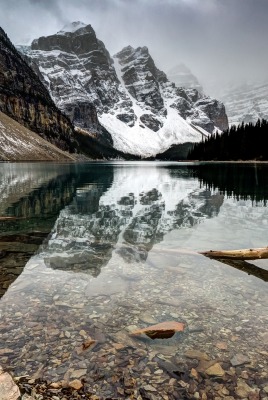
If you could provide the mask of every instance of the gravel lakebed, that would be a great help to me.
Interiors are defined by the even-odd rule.
[[[1,365],[4,371],[10,373],[20,390],[20,399],[26,400],[109,399],[228,399],[268,400],[268,295],[266,283],[214,261],[198,256],[166,254],[152,251],[145,263],[126,263],[116,252],[97,278],[81,271],[69,272],[48,268],[40,256],[33,256],[21,274],[1,299],[0,342]],[[151,339],[145,335],[133,336],[132,331],[165,321],[176,321],[185,324],[184,330],[167,339]]]

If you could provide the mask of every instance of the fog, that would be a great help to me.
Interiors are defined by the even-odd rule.
[[[112,55],[127,45],[138,46],[147,46],[158,68],[166,71],[182,62],[188,66],[208,92],[215,95],[229,82],[238,83],[244,80],[254,81],[268,79],[268,58],[267,51],[268,29],[267,23],[268,9],[268,0],[18,0],[0,0],[0,25],[15,44],[23,44],[30,43],[34,38],[51,34],[58,31],[67,23],[79,20],[92,25],[98,37],[105,43],[106,47]]]

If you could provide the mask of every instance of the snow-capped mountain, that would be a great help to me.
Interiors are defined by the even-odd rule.
[[[170,81],[175,83],[177,87],[180,87],[197,89],[199,93],[203,94],[203,88],[196,77],[187,66],[182,63],[181,63],[168,71],[167,76]]]
[[[158,69],[150,55],[147,47],[139,47],[135,49],[130,46],[126,47],[112,58],[102,42],[98,40],[92,26],[76,22],[66,27],[56,34],[34,40],[30,49],[21,49],[25,53],[38,74],[43,76],[43,80],[59,108],[65,112],[76,126],[89,131],[97,136],[102,136],[99,123],[108,131],[112,138],[114,148],[127,153],[145,156],[151,156],[167,149],[173,144],[201,141],[202,134],[212,133],[215,128],[221,130],[229,127],[224,105],[220,102],[204,95],[194,88],[180,88],[168,80],[166,74]]]
[[[226,106],[226,110],[228,115],[229,123],[231,125],[235,124],[236,125],[241,124],[244,120],[245,124],[250,122],[255,123],[259,119],[268,119],[268,82],[253,82],[251,83],[246,83],[242,85],[234,85],[227,87],[224,93],[220,97]]]

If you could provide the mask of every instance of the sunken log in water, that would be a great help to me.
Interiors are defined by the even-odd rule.
[[[225,264],[244,272],[248,274],[248,275],[252,275],[264,281],[264,282],[268,282],[268,270],[263,269],[243,260],[231,259],[216,259],[219,261]]]

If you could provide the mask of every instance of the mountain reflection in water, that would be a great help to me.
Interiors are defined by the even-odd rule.
[[[239,201],[253,200],[256,205],[262,203],[265,207],[268,191],[267,164],[188,164],[180,165],[176,163],[117,163],[57,164],[28,163],[24,164],[2,164],[0,170],[1,215],[15,217],[14,220],[0,220],[0,228],[2,279],[2,294],[20,272],[31,255],[38,250],[41,243],[48,237],[41,249],[46,264],[52,268],[86,272],[96,276],[100,273],[101,267],[107,264],[114,249],[128,262],[145,261],[154,245],[161,242],[166,234],[174,230],[195,226],[205,219],[217,217],[225,198],[234,197]],[[265,222],[266,208],[262,216]]]
[[[96,185],[106,188],[112,183],[113,171],[104,165],[97,168],[90,168],[86,165],[42,163],[25,163],[21,164],[1,163],[0,168],[0,194],[1,198],[0,207],[0,266],[1,270],[0,279],[0,297],[22,271],[26,263],[48,236],[61,210],[72,201],[76,194],[76,188],[85,182],[92,181]]]
[[[103,186],[93,185],[85,185],[77,190],[77,194],[72,203],[62,210],[52,231],[50,239],[42,248],[42,255],[46,264],[52,268],[76,271],[83,271],[97,276],[110,259],[115,246],[119,255],[128,263],[147,260],[148,253],[154,245],[162,241],[165,234],[176,229],[191,227],[203,220],[217,215],[222,204],[224,196],[216,191],[215,192],[199,187],[199,182],[195,179],[184,169],[177,169],[175,177],[167,169],[146,167],[139,175],[136,168],[114,168],[113,182],[105,191]]]

